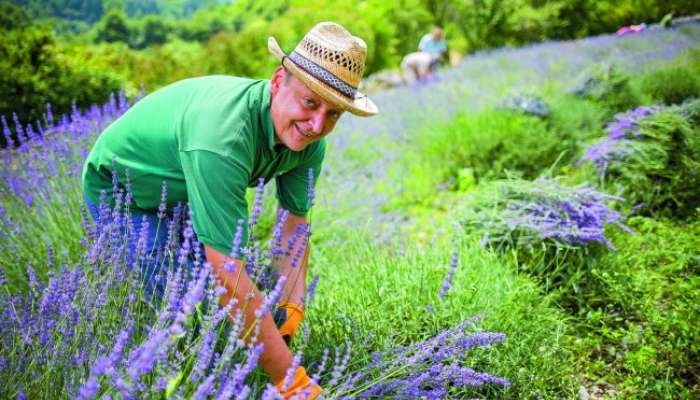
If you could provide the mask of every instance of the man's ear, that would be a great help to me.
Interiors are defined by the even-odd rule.
[[[287,73],[283,66],[279,65],[275,70],[271,78],[271,91],[272,95],[275,95],[279,89],[280,85],[284,83],[286,73]]]

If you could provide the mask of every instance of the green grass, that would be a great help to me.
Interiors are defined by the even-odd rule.
[[[397,250],[379,249],[372,244],[370,232],[358,231],[353,234],[354,239],[340,246],[315,250],[312,259],[312,273],[319,273],[318,297],[307,315],[311,332],[310,341],[306,350],[310,359],[317,359],[324,347],[332,347],[346,340],[355,341],[354,355],[361,358],[372,351],[387,349],[425,339],[476,315],[483,317],[479,327],[485,330],[504,332],[508,337],[507,342],[475,351],[471,360],[477,369],[508,378],[514,385],[510,388],[468,392],[471,397],[531,398],[540,395],[547,398],[571,392],[576,386],[573,380],[573,365],[563,342],[567,330],[566,317],[556,310],[530,279],[518,273],[514,262],[482,248],[477,238],[454,235],[456,244],[447,239],[438,241],[421,250],[409,244],[402,255]],[[443,300],[437,296],[449,264],[452,250],[458,251],[460,262],[452,287]],[[435,312],[425,311],[430,304]]]

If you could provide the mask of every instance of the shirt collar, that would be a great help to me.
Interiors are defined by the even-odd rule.
[[[271,114],[271,100],[270,81],[267,81],[264,86],[263,89],[261,105],[261,126],[264,132],[264,136],[268,139],[268,146],[270,151],[274,153],[276,135]]]

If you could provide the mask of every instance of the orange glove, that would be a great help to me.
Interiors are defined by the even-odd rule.
[[[279,331],[285,341],[288,346],[294,337],[298,328],[303,320],[304,316],[304,312],[300,305],[292,303],[280,303],[275,314],[274,320],[279,329]]]
[[[311,380],[307,374],[304,367],[298,367],[293,380],[288,386],[286,391],[282,391],[285,379],[275,385],[282,397],[287,400],[291,399],[294,397],[299,400],[305,399],[312,400],[316,399],[322,392],[322,388]]]

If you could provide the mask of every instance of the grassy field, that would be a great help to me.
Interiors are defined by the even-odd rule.
[[[371,94],[382,112],[370,119],[344,117],[329,139],[329,150],[311,216],[313,230],[309,280],[317,279],[316,295],[308,303],[304,332],[292,348],[333,398],[511,398],[516,399],[697,398],[700,392],[700,285],[700,163],[700,92],[700,25],[688,24],[669,30],[651,29],[635,36],[603,36],[568,42],[549,42],[516,49],[505,48],[469,56],[458,66],[441,70],[438,81]],[[246,371],[236,386],[240,398],[265,396],[267,377],[246,364],[255,354],[239,344],[216,308],[195,306],[203,297],[214,303],[213,289],[195,295],[193,288],[207,280],[205,269],[182,279],[196,284],[172,286],[179,317],[170,309],[150,306],[120,249],[124,239],[111,237],[108,225],[94,226],[86,219],[78,180],[82,162],[101,127],[128,107],[123,99],[59,123],[58,117],[41,138],[29,131],[17,150],[3,152],[0,215],[1,312],[0,389],[1,398],[131,397],[178,398],[225,396],[236,371]],[[274,221],[272,187],[263,200],[267,211],[258,227],[264,249]],[[534,115],[529,105],[545,105],[547,115]],[[113,362],[106,368],[98,361],[105,356]]]

